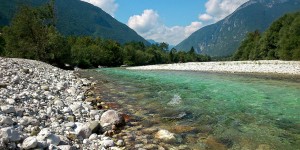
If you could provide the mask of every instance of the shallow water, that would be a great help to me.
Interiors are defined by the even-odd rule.
[[[175,133],[182,138],[175,144],[186,144],[192,149],[281,149],[289,149],[294,150],[300,148],[300,82],[287,81],[249,77],[238,75],[207,73],[180,71],[137,71],[121,69],[99,69],[97,78],[103,81],[103,90],[107,93],[103,96],[109,100],[115,100],[126,109],[126,105],[131,106],[128,110],[143,118],[148,119],[155,122],[154,126],[167,129]]]

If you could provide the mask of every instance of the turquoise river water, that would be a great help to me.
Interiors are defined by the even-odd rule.
[[[299,81],[289,81],[261,78],[239,75],[195,72],[179,71],[138,71],[122,69],[117,68],[113,69],[97,69],[98,79],[104,81],[102,86],[107,99],[113,99],[126,108],[126,105],[131,106],[131,111],[137,115],[155,122],[154,126],[167,129],[181,136],[180,142],[190,146],[192,149],[203,148],[203,140],[207,144],[218,145],[211,148],[216,150],[218,146],[228,149],[276,149],[280,150],[287,149],[293,150],[300,149],[300,85]]]

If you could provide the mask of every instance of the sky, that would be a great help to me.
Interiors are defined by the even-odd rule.
[[[165,42],[171,45],[176,45],[178,44],[192,34],[192,33],[205,26],[216,22],[224,18],[236,10],[239,6],[248,1],[249,0],[81,0],[90,3],[102,9],[119,21],[127,25],[134,30],[140,35],[146,39],[154,40],[157,42]]]

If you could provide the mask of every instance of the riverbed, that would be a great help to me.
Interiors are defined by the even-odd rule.
[[[104,69],[92,70],[84,72],[86,76],[91,76],[100,83],[97,91],[107,101],[115,102],[121,110],[131,115],[135,122],[140,122],[141,127],[137,129],[142,131],[152,128],[165,129],[176,134],[176,140],[166,146],[182,147],[186,147],[190,149],[296,149],[300,147],[300,84],[298,80],[274,78],[267,78],[262,76],[225,74],[221,73],[211,73],[188,71],[151,71],[129,70],[117,68],[108,68]],[[147,132],[150,143],[152,139],[157,143],[154,136],[155,133]],[[145,144],[137,139],[133,145],[134,147],[138,143]],[[136,131],[128,129],[128,132],[136,132]]]

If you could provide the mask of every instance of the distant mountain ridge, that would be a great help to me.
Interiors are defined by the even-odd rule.
[[[118,21],[105,12],[101,9],[88,3],[78,0],[55,0],[55,6],[57,18],[57,27],[60,32],[65,35],[88,36],[101,37],[107,39],[112,39],[117,41],[121,43],[129,42],[133,41],[142,42],[146,44],[150,44],[147,41],[126,25]],[[0,0],[0,26],[9,25],[11,19],[16,11],[18,6],[23,4],[33,6],[39,6],[49,1],[47,0]]]
[[[283,15],[289,12],[300,11],[300,0],[250,0],[241,6],[234,12],[230,15],[216,23],[202,28],[195,32],[190,36],[175,47],[178,50],[182,50],[187,51],[194,47],[195,51],[202,54],[207,54],[211,56],[225,56],[232,55],[236,50],[240,44],[247,34],[249,32],[256,31],[254,30],[264,31],[268,28],[271,23]]]

